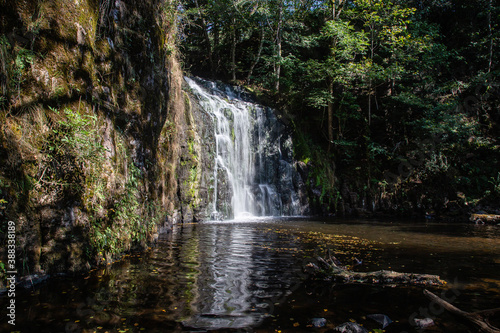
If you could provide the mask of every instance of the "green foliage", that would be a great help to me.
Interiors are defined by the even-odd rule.
[[[494,192],[498,195],[500,195],[500,173],[499,171],[496,178],[492,177],[491,176],[491,180],[489,181],[493,186]]]
[[[97,118],[95,115],[89,115],[81,114],[70,109],[65,109],[63,114],[67,117],[63,120],[59,121],[59,128],[52,130],[55,135],[55,139],[49,143],[48,151],[58,154],[62,154],[68,152],[74,153],[77,158],[78,162],[82,165],[101,162],[104,157],[105,149],[100,142],[98,133]]]
[[[115,255],[129,249],[132,243],[145,244],[153,228],[151,219],[145,218],[139,191],[142,177],[140,171],[132,162],[128,163],[126,178],[123,191],[119,192],[114,200],[113,208],[109,209],[108,186],[108,180],[105,171],[105,150],[100,141],[98,121],[97,116],[84,114],[68,109],[64,109],[64,119],[58,121],[58,126],[53,131],[53,135],[47,144],[48,155],[51,160],[50,165],[55,165],[58,170],[53,175],[60,175],[60,179],[54,178],[61,186],[76,189],[80,192],[83,200],[83,205],[87,212],[90,220],[89,255],[93,253],[106,258],[111,255]],[[120,153],[121,146],[117,143],[117,153]],[[76,177],[70,174],[82,175]]]
[[[1,176],[0,179],[0,215],[4,212],[1,212],[7,208],[6,206],[8,203],[8,201],[4,199],[5,194],[3,193],[4,189],[9,188],[10,186]]]
[[[35,53],[30,50],[22,48],[18,48],[16,54],[12,68],[11,79],[12,77],[12,82],[18,86],[18,89],[20,89],[19,85],[26,81],[27,77],[26,72],[27,74],[27,69],[31,67],[34,62],[36,58]]]
[[[139,183],[141,175],[140,171],[133,163],[129,163],[127,181],[125,185],[125,191],[120,197],[115,207],[115,212],[113,222],[114,225],[120,225],[124,226],[132,240],[139,242],[145,241],[146,237],[146,233],[141,224],[139,192]]]
[[[306,163],[311,170],[309,174],[309,179],[305,180],[310,190],[314,190],[319,189],[320,193],[318,200],[321,201],[317,204],[336,209],[340,196],[337,186],[335,176],[335,166],[332,162],[331,155],[327,154],[321,147],[313,143],[310,137],[306,137],[303,133],[298,132],[294,139],[295,145],[295,158]]]
[[[349,22],[341,20],[331,20],[327,22],[323,31],[323,36],[329,38],[333,39],[332,52],[332,56],[337,59],[346,60],[354,60],[358,54],[365,54],[369,45],[368,42],[368,38],[366,32],[362,31],[356,31],[354,26],[349,23]]]
[[[20,49],[17,53],[14,63],[20,74],[25,70],[32,65],[35,59],[35,55],[33,51],[25,49]]]
[[[140,192],[142,180],[142,175],[140,170],[131,161],[128,166],[128,173],[124,191],[116,198],[115,203],[107,218],[99,218],[96,214],[91,222],[91,234],[90,241],[91,249],[90,253],[97,254],[98,257],[106,257],[118,254],[130,249],[133,244],[145,246],[149,240],[151,234],[156,224],[160,218],[159,212],[161,211],[160,207],[151,203],[143,203]]]
[[[5,265],[1,260],[0,263],[0,285],[2,285],[6,284],[7,280],[7,274],[6,276],[7,269],[6,271]]]
[[[497,187],[490,182],[496,178],[500,162],[498,147],[498,87],[498,60],[493,56],[500,52],[498,42],[500,5],[488,0],[482,0],[476,3],[459,0],[455,2],[428,2],[388,0],[313,1],[207,1],[185,1],[187,13],[193,24],[186,29],[186,61],[195,73],[229,79],[233,76],[254,83],[252,90],[276,104],[296,125],[296,153],[300,160],[309,162],[318,170],[311,183],[329,188],[322,197],[335,197],[334,177],[321,174],[331,172],[329,165],[335,165],[336,176],[350,183],[351,189],[360,193],[368,191],[404,195],[409,191],[430,187],[433,194],[421,193],[421,197],[436,201],[441,197],[454,198],[460,191],[476,201],[491,196]],[[391,171],[399,180],[397,186],[383,176]],[[237,50],[234,65],[229,50],[235,45]],[[206,52],[208,44],[213,53]]]

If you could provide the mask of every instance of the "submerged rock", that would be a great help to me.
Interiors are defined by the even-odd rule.
[[[435,325],[434,321],[430,318],[425,318],[421,319],[416,318],[414,321],[417,327],[422,328],[427,328],[432,326]]]
[[[356,323],[351,322],[347,322],[338,326],[333,329],[334,332],[349,333],[368,333],[369,331],[362,326]]]
[[[36,286],[44,282],[49,279],[50,275],[46,274],[32,274],[34,275],[30,275],[22,277],[19,282],[18,285],[23,288],[26,289],[34,288]]]
[[[387,315],[381,314],[370,314],[372,315],[367,315],[367,318],[369,318],[373,320],[382,325],[382,329],[386,328],[388,325],[392,323],[392,321]]]
[[[314,318],[312,319],[311,320],[311,325],[316,328],[320,328],[326,326],[327,322],[328,321],[324,318]]]

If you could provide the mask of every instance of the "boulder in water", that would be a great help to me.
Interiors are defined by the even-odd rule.
[[[347,322],[338,326],[333,329],[334,332],[349,333],[368,333],[369,331],[362,326],[356,323],[351,322]]]
[[[387,315],[381,314],[370,314],[372,315],[367,315],[367,318],[369,318],[381,324],[382,325],[382,329],[386,328],[388,325],[392,323],[392,321]]]
[[[312,319],[311,320],[311,325],[316,328],[320,328],[326,326],[327,322],[328,321],[324,318],[314,318]]]
[[[421,319],[415,318],[417,319],[414,319],[416,326],[422,329],[430,327],[436,324],[434,322],[431,318],[425,318]]]

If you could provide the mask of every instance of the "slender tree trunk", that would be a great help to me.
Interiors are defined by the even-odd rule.
[[[277,54],[276,73],[276,81],[275,88],[276,92],[279,92],[280,88],[280,83],[281,67],[281,63],[282,47],[281,40],[278,41],[277,50]]]
[[[220,71],[220,57],[218,49],[219,49],[220,41],[220,27],[219,23],[215,22],[214,21],[213,32],[213,41],[214,39],[213,46],[213,54],[214,70],[215,74],[219,73]]]
[[[343,4],[345,0],[332,0],[332,17],[334,20],[339,18],[343,8]]]
[[[278,24],[276,34],[276,52],[275,73],[276,81],[275,85],[275,89],[279,94],[280,84],[281,65],[282,49],[282,35],[283,7],[283,3],[284,2],[280,1],[279,6],[279,11]]]
[[[232,82],[236,81],[236,29],[235,24],[236,26],[236,20],[233,16],[233,26],[231,29],[231,40],[232,38],[231,52],[230,57],[231,55],[231,66]]]
[[[372,114],[371,107],[371,87],[372,83],[371,78],[369,82],[368,97],[368,126],[372,125],[371,124],[371,112]]]
[[[327,105],[328,121],[328,152],[330,152],[333,146],[334,140],[334,128],[333,124],[334,120],[334,105],[333,101],[334,93],[334,80],[331,76],[329,79],[329,92],[330,98]],[[342,11],[342,7],[344,0],[332,0],[332,20],[336,20],[339,18]],[[333,37],[331,41],[331,45],[332,51],[335,47],[336,42]],[[340,118],[338,118],[339,126],[340,130]]]
[[[195,4],[197,8],[198,14],[201,20],[202,26],[203,31],[204,29],[204,34],[205,42],[207,47],[207,51],[209,60],[210,68],[212,76],[214,75],[214,68],[213,55],[211,43],[209,34],[208,30],[208,26],[206,22],[205,17],[203,16],[197,0],[195,0]]]
[[[493,45],[492,26],[492,21],[491,23],[492,17],[491,13],[492,11],[492,0],[489,0],[488,17],[488,33],[490,42],[489,49],[489,56],[488,73],[490,73],[491,72],[493,55]]]
[[[334,109],[333,101],[332,100],[334,93],[334,86],[333,79],[330,79],[329,86],[329,92],[331,97],[328,101],[327,110],[328,108],[328,139],[329,141],[328,148],[329,153],[334,143],[334,131],[333,127]]]
[[[368,126],[372,125],[371,124],[371,112],[372,114],[371,107],[372,87],[372,81],[371,76],[369,80],[368,93]],[[371,37],[370,36],[371,41],[370,52],[370,58],[371,62],[373,62],[374,54],[374,30],[375,28],[372,23],[370,26],[371,34],[370,33]]]
[[[435,304],[439,306],[439,309],[444,309],[456,316],[460,318],[464,319],[473,324],[482,332],[489,333],[500,333],[500,329],[494,326],[488,321],[488,317],[493,316],[498,313],[500,313],[500,308],[486,310],[474,312],[466,312],[456,307],[447,301],[428,291],[429,290],[424,290],[424,295],[428,298]]]
[[[246,84],[250,84],[251,77],[256,66],[260,59],[263,48],[264,36],[264,26],[261,26],[260,35],[260,39],[258,51],[256,57],[249,70],[246,82],[248,83]]]

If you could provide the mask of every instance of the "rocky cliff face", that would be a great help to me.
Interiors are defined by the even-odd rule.
[[[16,223],[18,270],[23,273],[66,271],[77,271],[111,258],[136,245],[144,245],[169,228],[169,224],[190,216],[189,209],[181,210],[186,194],[179,194],[178,185],[184,174],[179,155],[190,156],[184,143],[190,139],[190,119],[184,107],[184,96],[181,89],[182,74],[176,59],[176,6],[168,0],[132,1],[98,1],[90,0],[68,1],[6,1],[0,4],[1,106],[0,187],[0,216],[2,232],[10,219]]]

